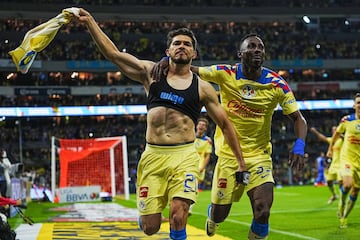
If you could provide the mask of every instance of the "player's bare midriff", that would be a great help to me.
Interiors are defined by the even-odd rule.
[[[155,107],[148,111],[147,121],[147,125],[146,139],[147,143],[159,145],[176,145],[184,143],[188,143],[194,141],[195,137],[195,127],[193,122],[190,117],[180,112],[170,108],[162,107]]]

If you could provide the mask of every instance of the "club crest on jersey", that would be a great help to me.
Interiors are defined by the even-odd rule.
[[[146,203],[142,200],[140,200],[138,204],[138,209],[143,210],[141,211],[145,210],[146,206]]]
[[[148,187],[140,187],[139,190],[139,197],[142,198],[146,198],[148,195],[148,189],[149,191]]]
[[[245,85],[241,90],[241,93],[242,97],[247,98],[252,98],[254,97],[256,93],[254,88],[253,87],[249,85]]]
[[[223,199],[225,195],[223,191],[224,190],[220,190],[217,192],[217,196],[219,199]]]

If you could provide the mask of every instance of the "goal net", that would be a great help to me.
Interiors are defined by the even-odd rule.
[[[109,193],[113,197],[117,195],[124,195],[125,199],[129,199],[128,167],[127,146],[126,136],[120,136],[118,137],[95,138],[87,139],[60,139],[52,137],[51,159],[52,179],[52,192],[55,193],[56,187],[60,188],[69,187],[88,186],[97,185],[101,187],[101,191]]]

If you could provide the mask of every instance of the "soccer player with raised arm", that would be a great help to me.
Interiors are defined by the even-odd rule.
[[[166,53],[170,58],[169,73],[166,77],[159,80],[154,79],[149,75],[156,62],[140,59],[128,53],[121,52],[100,27],[90,13],[81,8],[77,19],[85,24],[98,48],[105,57],[116,65],[124,75],[142,84],[147,96],[147,115],[146,146],[138,165],[137,174],[137,206],[140,214],[139,225],[146,235],[152,235],[158,232],[161,226],[163,210],[169,205],[170,239],[183,240],[187,238],[186,228],[189,206],[197,201],[197,192],[199,156],[194,146],[195,136],[195,126],[204,105],[212,119],[222,130],[237,159],[237,174],[242,176],[240,185],[247,184],[248,175],[238,139],[234,128],[220,104],[215,89],[207,82],[202,80],[190,70],[191,61],[197,56],[197,41],[192,31],[187,28],[174,29],[168,33]]]
[[[325,173],[325,177],[327,182],[327,185],[331,193],[331,195],[328,201],[328,205],[334,202],[338,197],[335,190],[334,185],[334,184],[336,180],[339,184],[339,188],[340,187],[342,183],[342,179],[340,173],[339,175],[340,165],[340,153],[341,147],[343,143],[343,136],[341,135],[333,145],[333,151],[330,165],[328,169]],[[314,127],[310,128],[310,131],[316,135],[319,140],[326,143],[330,145],[331,143],[333,134],[335,134],[336,130],[336,126],[332,126],[332,136],[328,137],[324,135],[324,134],[320,132]]]
[[[342,184],[338,208],[338,213],[340,220],[340,228],[347,228],[347,218],[354,206],[357,199],[360,186],[360,93],[357,93],[354,98],[354,103],[353,107],[355,112],[349,115],[344,116],[337,127],[335,134],[333,135],[331,143],[328,150],[327,156],[331,157],[334,153],[334,144],[343,133],[344,137],[343,144],[340,153],[341,164],[340,173],[342,177]],[[347,202],[346,199],[349,194]]]
[[[236,160],[231,152],[228,144],[224,140],[225,135],[217,128],[214,137],[215,152],[218,158],[213,177],[211,205],[208,210],[208,217],[205,228],[208,236],[214,236],[218,225],[225,220],[229,213],[233,202],[239,201],[244,190],[247,192],[253,211],[253,218],[247,239],[267,239],[269,231],[269,224],[270,210],[273,202],[274,190],[274,183],[272,167],[272,161],[271,126],[273,114],[279,103],[284,114],[291,119],[294,125],[295,143],[290,153],[288,162],[291,167],[301,170],[304,164],[304,156],[305,140],[307,133],[307,123],[300,111],[294,95],[286,81],[277,73],[267,68],[262,66],[265,58],[265,47],[261,38],[255,34],[249,34],[240,41],[238,55],[242,62],[234,65],[222,64],[205,67],[191,67],[192,71],[199,74],[202,79],[218,84],[222,105],[234,126],[239,140],[241,144],[246,165],[251,174],[249,183],[245,188],[236,182]],[[152,72],[156,75],[166,75],[166,61],[160,61]]]

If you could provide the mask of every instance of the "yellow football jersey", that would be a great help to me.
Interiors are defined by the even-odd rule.
[[[355,114],[344,116],[338,126],[336,131],[344,134],[344,139],[343,144],[341,148],[340,157],[341,161],[350,162],[355,168],[360,169],[360,119],[356,119]]]
[[[331,168],[339,169],[340,168],[340,164],[341,160],[340,157],[340,153],[343,142],[343,138],[341,137],[340,136],[334,144],[333,147],[332,159],[331,164]],[[330,143],[332,138],[331,137],[329,142]]]
[[[211,138],[205,135],[203,137],[199,138],[197,137],[195,140],[195,147],[201,159],[199,163],[199,167],[202,167],[204,164],[203,160],[204,160],[206,154],[212,152],[212,142]]]
[[[275,72],[266,68],[262,68],[262,73],[260,78],[255,80],[250,80],[245,78],[242,73],[241,64],[234,65],[215,65],[208,67],[200,67],[199,74],[201,79],[219,84],[220,90],[220,97],[221,103],[228,115],[236,130],[242,149],[244,157],[250,157],[259,156],[260,154],[271,155],[272,150],[271,141],[271,127],[272,117],[275,109],[280,105],[284,114],[290,114],[298,110],[298,105],[292,91],[286,81],[279,75]],[[227,158],[234,158],[233,154],[229,146],[225,141],[221,131],[222,130],[217,127],[214,137],[215,147],[215,153],[219,156]]]

